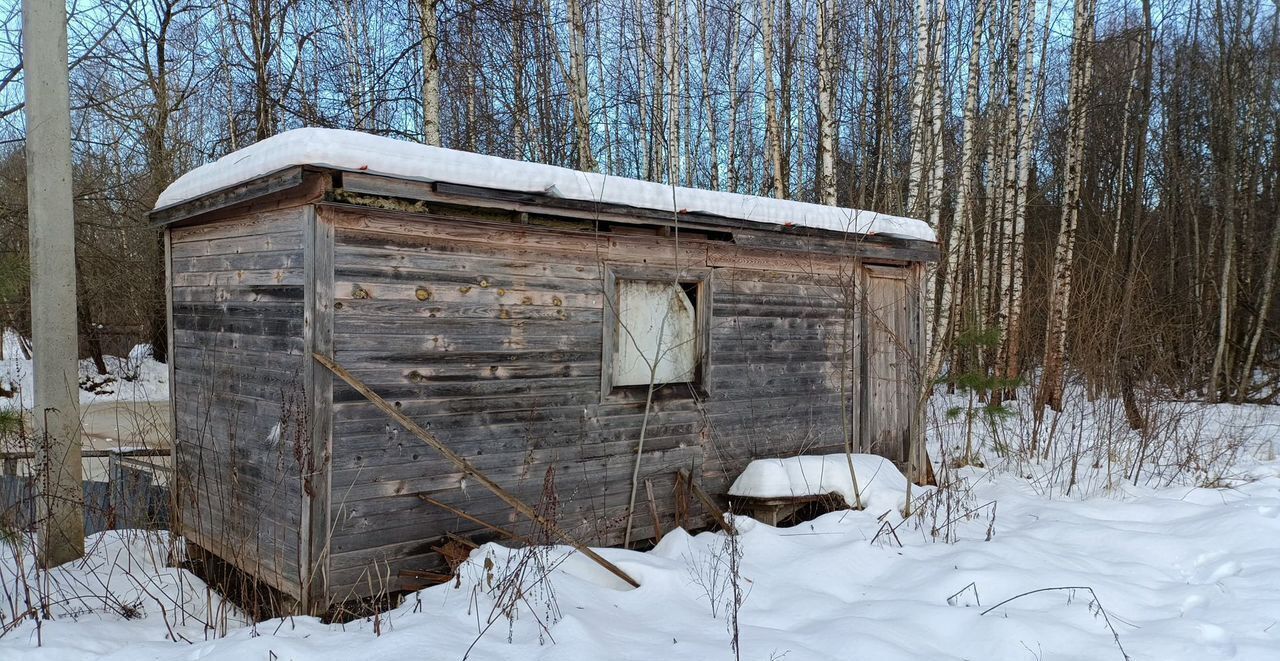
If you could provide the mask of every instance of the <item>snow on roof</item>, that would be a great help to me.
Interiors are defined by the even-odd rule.
[[[363,172],[425,182],[440,182],[484,188],[543,194],[560,198],[663,211],[675,210],[771,224],[794,225],[855,234],[877,234],[935,242],[935,232],[923,221],[872,212],[734,193],[668,186],[656,183],[453,150],[345,130],[302,128],[275,135],[186,173],[169,186],[156,201],[158,210],[292,166],[309,165]]]

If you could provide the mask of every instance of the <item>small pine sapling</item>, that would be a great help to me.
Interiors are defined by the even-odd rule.
[[[1004,401],[991,397],[992,393],[1016,389],[1020,384],[1020,378],[1008,378],[992,372],[988,364],[979,360],[967,361],[971,368],[962,370],[954,370],[943,376],[940,380],[967,394],[967,403],[963,406],[952,406],[945,412],[948,420],[965,417],[965,449],[956,461],[957,466],[973,465],[982,466],[983,462],[973,444],[973,427],[976,420],[986,425],[991,432],[997,454],[1003,456],[1008,455],[1008,448],[1000,439],[996,422],[1017,415],[1016,411],[1005,406]],[[976,356],[995,352],[1000,343],[1000,329],[995,327],[989,328],[976,327],[961,332],[955,340],[956,353]]]

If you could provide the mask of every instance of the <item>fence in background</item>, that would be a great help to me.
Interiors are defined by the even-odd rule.
[[[108,459],[107,481],[85,480],[83,486],[85,509],[85,533],[89,534],[114,529],[139,528],[167,528],[169,523],[170,497],[167,482],[157,484],[158,479],[171,468],[145,459],[170,456],[170,449],[124,449],[120,450],[83,450],[83,459]],[[35,452],[0,452],[0,529],[29,529],[36,524],[38,498],[35,471],[20,471],[23,467],[35,461]]]

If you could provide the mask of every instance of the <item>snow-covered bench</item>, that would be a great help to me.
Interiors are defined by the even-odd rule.
[[[901,507],[906,491],[906,479],[890,461],[880,456],[867,454],[832,454],[828,455],[805,455],[782,458],[757,459],[751,462],[730,487],[728,494],[731,507],[735,512],[747,513],[766,524],[775,525],[806,505],[828,499],[841,500],[850,507],[880,512]]]

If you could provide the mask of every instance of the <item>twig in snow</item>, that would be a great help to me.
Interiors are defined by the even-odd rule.
[[[976,587],[976,582],[971,582],[971,583],[962,588],[948,597],[946,601],[950,605],[955,606],[957,602],[957,598],[963,593],[971,590],[975,598],[976,605],[981,606],[980,596]]]
[[[1117,630],[1115,629],[1107,612],[1102,605],[1093,588],[1086,586],[1056,586],[1036,589],[1019,594],[1002,601],[982,612],[980,616],[986,615],[1002,606],[1020,598],[1039,593],[1050,591],[1066,591],[1073,592],[1077,590],[1088,591],[1092,597],[1091,607],[1096,605],[1097,613],[1101,615],[1123,657],[1127,661],[1131,659],[1121,644]]]
[[[900,549],[903,545],[896,532],[896,528],[887,521],[883,521],[877,533],[870,542],[871,545],[874,545],[881,535],[887,530],[897,543]]]

